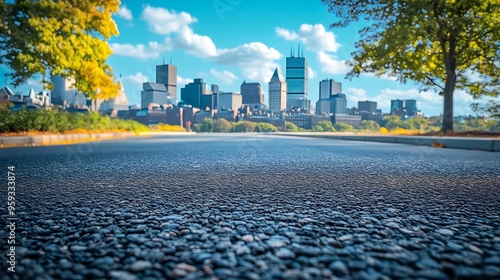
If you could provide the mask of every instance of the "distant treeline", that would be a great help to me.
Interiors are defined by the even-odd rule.
[[[113,118],[93,112],[85,113],[71,113],[57,109],[47,110],[30,110],[22,109],[14,112],[0,108],[0,133],[47,132],[58,133],[95,131],[133,131],[137,133],[150,130],[171,131],[186,131],[186,129],[179,126],[160,124],[148,127],[136,121]],[[224,119],[216,119],[206,118],[201,123],[192,125],[190,129],[195,132],[275,132],[279,131],[298,132],[302,131],[325,132],[374,132],[404,134],[435,132],[441,129],[442,117],[420,118],[413,118],[402,121],[397,115],[386,116],[379,122],[368,120],[363,120],[358,128],[354,128],[351,124],[339,123],[333,125],[328,121],[321,121],[309,130],[301,128],[290,122],[286,122],[285,129],[263,122],[252,122],[248,121],[230,122]],[[469,117],[462,120],[455,120],[454,127],[456,132],[475,131],[485,131],[496,132],[500,131],[500,120],[496,119],[486,121],[482,119]]]

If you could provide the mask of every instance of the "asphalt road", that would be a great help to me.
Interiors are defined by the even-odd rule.
[[[8,166],[15,166],[15,264],[15,274],[8,271],[10,229],[4,226],[0,230],[2,255],[0,261],[2,279],[106,279],[156,279],[167,278],[202,279],[500,279],[500,154],[496,153],[365,142],[236,134],[216,135],[201,134],[188,137],[145,137],[61,146],[0,149],[1,208],[2,219],[8,224],[7,202]]]

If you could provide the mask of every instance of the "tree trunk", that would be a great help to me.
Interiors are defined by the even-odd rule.
[[[455,77],[449,77],[448,75],[446,82],[444,90],[444,102],[442,132],[453,132],[453,96],[455,85]]]

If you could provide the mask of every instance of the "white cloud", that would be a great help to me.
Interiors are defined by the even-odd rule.
[[[298,32],[291,31],[278,27],[276,30],[277,35],[289,41],[299,41],[303,43],[308,50],[315,52],[335,52],[339,49],[341,45],[336,41],[335,34],[330,31],[326,31],[325,27],[321,24],[310,25],[308,24],[302,24]]]
[[[350,68],[346,65],[346,61],[344,60],[337,60],[335,56],[327,53],[325,52],[317,52],[318,60],[320,62],[322,71],[326,73],[333,74],[344,74],[348,72]]]
[[[129,83],[137,86],[138,85],[142,86],[142,84],[148,81],[148,79],[145,75],[140,72],[137,72],[137,73],[133,75],[129,75],[122,78],[122,82],[127,83]]]
[[[219,63],[236,66],[242,69],[244,76],[249,79],[258,81],[266,84],[271,78],[275,68],[279,65],[274,61],[280,59],[284,56],[280,52],[273,48],[271,48],[260,42],[251,42],[253,43],[244,44],[231,49],[224,49],[218,50],[218,54],[213,60]]]
[[[143,59],[155,58],[159,57],[160,53],[170,49],[166,46],[157,42],[149,42],[147,46],[142,44],[135,45],[129,44],[124,44],[114,43],[110,45],[111,49],[112,49],[114,54],[124,56],[128,56]]]
[[[43,87],[43,85],[40,79],[36,79],[32,78],[26,81],[26,84],[31,87],[34,88],[35,91],[37,91],[37,89],[42,89]]]
[[[164,51],[171,50],[182,50],[189,54],[221,64],[235,66],[241,69],[245,78],[265,83],[269,82],[274,70],[278,65],[275,61],[280,59],[284,56],[275,49],[267,46],[260,42],[253,42],[237,46],[233,48],[218,49],[210,37],[204,35],[196,34],[190,26],[190,24],[198,20],[185,12],[180,13],[162,8],[157,8],[146,5],[141,15],[141,19],[147,22],[151,30],[156,33],[167,35],[163,43],[151,42],[147,45],[113,44],[111,46],[115,54],[135,57],[143,59],[156,58]]]
[[[186,78],[180,77],[182,76],[177,76],[177,88],[183,88],[186,84],[194,82],[193,81],[193,79]]]
[[[308,69],[308,79],[313,79],[317,77],[317,75],[316,71],[313,70],[312,67],[309,66]]]
[[[296,33],[292,32],[289,31],[283,28],[279,27],[277,27],[276,30],[277,35],[280,37],[282,37],[289,41],[295,40],[299,39],[299,37]]]
[[[225,70],[221,71],[218,71],[214,69],[211,69],[210,72],[215,78],[221,81],[226,84],[230,85],[231,84],[239,78],[234,74],[231,72]]]
[[[216,56],[217,54],[217,50],[215,45],[210,37],[202,35],[195,34],[191,28],[187,26],[184,26],[178,30],[176,36],[173,38],[167,38],[166,42],[167,46],[177,49],[181,49],[190,54],[196,56],[204,58]]]
[[[162,8],[157,8],[146,5],[143,10],[140,18],[147,22],[151,30],[156,33],[165,35],[176,32],[183,27],[187,27],[192,23],[197,21],[197,19],[193,17],[188,13],[184,12],[178,13],[174,10],[170,11],[166,9]]]
[[[124,19],[129,20],[133,20],[133,18],[131,10],[129,9],[124,5],[120,7],[118,12],[117,13],[118,16]]]

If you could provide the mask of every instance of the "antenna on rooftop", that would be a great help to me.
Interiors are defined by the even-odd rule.
[[[172,65],[172,57],[170,57],[170,65]]]
[[[298,51],[297,56],[300,57],[300,42],[298,45]]]

